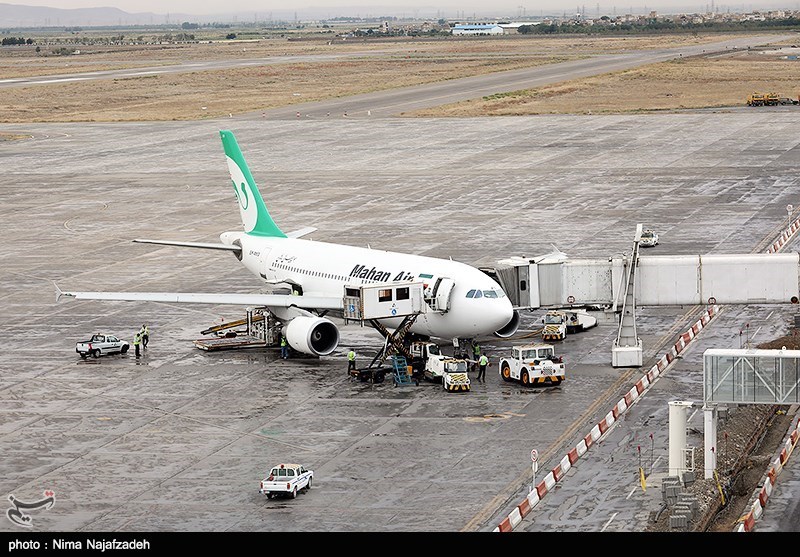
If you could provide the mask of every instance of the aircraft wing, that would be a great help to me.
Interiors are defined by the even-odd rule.
[[[344,306],[341,298],[317,296],[300,296],[285,294],[233,294],[211,293],[179,293],[157,292],[63,292],[56,285],[56,301],[63,297],[70,297],[78,300],[145,301],[181,303],[191,303],[221,305],[227,304],[236,305],[276,307],[296,307],[304,309],[319,309],[340,310]]]

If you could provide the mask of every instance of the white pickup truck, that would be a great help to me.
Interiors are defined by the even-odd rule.
[[[113,335],[103,334],[93,334],[91,339],[77,342],[75,350],[84,360],[89,356],[96,358],[104,354],[116,353],[125,354],[128,350],[130,346],[128,342],[120,339]]]
[[[271,469],[269,476],[261,481],[259,492],[266,495],[269,500],[280,495],[296,498],[299,491],[303,489],[309,490],[312,485],[313,475],[313,471],[306,470],[304,466],[297,464],[288,464],[284,463],[277,465]]]

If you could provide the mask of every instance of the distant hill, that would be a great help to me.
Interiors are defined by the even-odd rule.
[[[136,25],[157,25],[170,24],[179,25],[183,22],[202,23],[220,23],[253,22],[256,18],[260,21],[275,21],[290,22],[306,19],[336,17],[337,13],[328,10],[323,14],[313,9],[299,10],[261,10],[254,12],[238,13],[230,12],[210,14],[162,13],[129,13],[117,8],[107,7],[68,9],[0,3],[0,30],[24,27],[77,27]],[[354,8],[344,9],[345,13],[357,13]],[[371,13],[367,10],[359,13]],[[59,0],[51,0],[55,3]]]
[[[0,3],[0,31],[23,27],[87,27],[98,26],[179,24],[186,22],[205,24],[212,23],[263,22],[281,22],[290,23],[313,20],[329,20],[337,18],[366,18],[397,17],[403,19],[413,17],[433,19],[446,18],[462,19],[466,17],[505,18],[513,17],[507,10],[488,7],[481,11],[465,14],[464,10],[448,9],[442,10],[432,6],[411,8],[401,5],[395,6],[343,5],[333,8],[311,7],[294,10],[270,10],[268,4],[254,12],[231,12],[212,14],[158,13],[130,13],[111,7],[67,9]],[[638,9],[633,13],[643,13],[641,9],[654,10],[660,14],[677,13],[696,13],[698,6],[674,7],[669,8],[658,6],[658,0],[654,0],[654,5]],[[751,0],[747,9],[777,9],[774,4],[789,3],[784,0]],[[542,16],[559,17],[563,14],[547,14],[545,10],[536,10]]]
[[[133,25],[146,25],[170,23],[175,23],[179,24],[184,21],[199,22],[198,16],[183,14],[129,13],[117,8],[107,7],[71,9],[20,5],[0,3],[0,30],[21,27],[63,27],[86,26]]]
[[[129,13],[117,8],[107,7],[67,9],[0,3],[0,30],[23,27],[88,27],[97,26],[181,24],[183,22],[202,23],[220,23],[253,22],[256,17],[260,21],[274,21],[291,22],[307,19],[322,19],[341,15],[350,16],[369,14],[377,15],[395,13],[393,9],[354,7],[320,10],[312,8],[301,10],[270,10],[266,8],[253,12],[239,13],[229,12],[213,14],[158,13]],[[398,9],[397,13],[404,11],[409,15],[408,10]],[[59,0],[51,0],[55,3]]]
[[[255,20],[262,22],[279,22],[290,23],[312,20],[324,20],[340,17],[353,18],[410,17],[414,16],[436,19],[447,16],[435,7],[416,8],[411,9],[400,4],[396,6],[343,5],[335,8],[308,7],[295,10],[289,9],[270,9],[267,2],[262,9],[245,12],[228,12],[212,14],[157,13],[129,13],[119,9],[110,7],[67,9],[0,3],[0,30],[22,27],[85,27],[98,26],[179,24],[186,21],[194,23],[229,23],[246,22],[251,23]],[[457,12],[453,9],[446,15],[455,16]],[[198,3],[198,9],[202,9],[202,4]],[[59,0],[51,0],[55,5]]]

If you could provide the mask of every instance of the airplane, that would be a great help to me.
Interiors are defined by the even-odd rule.
[[[62,292],[56,284],[56,302],[62,297],[86,300],[142,301],[239,305],[268,308],[281,322],[283,333],[289,345],[298,352],[314,356],[323,356],[333,353],[340,341],[339,328],[327,316],[342,317],[344,287],[415,281],[424,283],[429,295],[434,285],[450,288],[448,310],[444,312],[423,312],[411,325],[409,332],[424,337],[457,341],[492,335],[506,339],[516,332],[521,318],[499,284],[478,268],[452,260],[309,240],[300,238],[318,229],[307,227],[287,234],[280,229],[272,218],[247,165],[233,133],[228,130],[220,130],[220,135],[244,230],[220,233],[220,243],[135,239],[134,242],[231,252],[247,269],[268,284],[290,286],[293,293],[263,294],[140,292]],[[378,320],[388,329],[396,329],[402,322],[401,317]],[[447,295],[446,291],[439,291],[437,296]]]

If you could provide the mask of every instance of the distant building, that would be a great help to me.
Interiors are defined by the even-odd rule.
[[[497,24],[460,24],[453,26],[451,31],[453,35],[502,35],[504,32],[503,28]]]
[[[504,34],[511,34],[518,33],[520,26],[532,26],[541,24],[540,20],[535,22],[522,22],[500,23],[499,25],[503,30]]]

